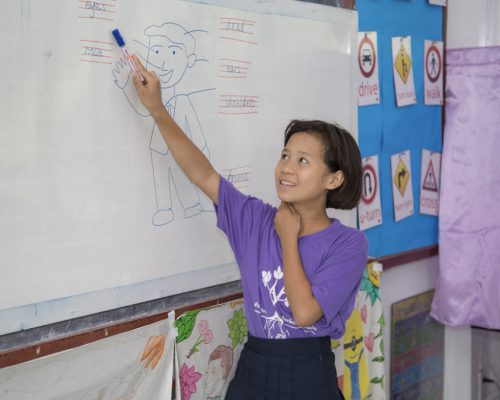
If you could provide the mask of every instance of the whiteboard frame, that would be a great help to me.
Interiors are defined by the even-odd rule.
[[[72,296],[0,310],[0,335],[21,331],[75,318],[171,296],[223,284],[240,280],[236,262],[196,271],[196,282],[203,282],[202,286],[193,283],[193,273],[184,273],[173,276]],[[351,43],[347,53],[351,55],[351,71],[355,70],[358,23],[358,15],[356,11],[317,4],[288,0],[269,0],[265,2],[242,0],[184,0],[189,2],[222,7],[258,13],[300,18],[345,25],[351,34]],[[350,76],[351,100],[350,98],[352,112],[348,129],[357,140],[358,134],[356,83],[356,77],[354,71]],[[335,212],[335,216],[348,225],[355,226],[355,210],[346,212]],[[228,293],[220,292],[221,297]],[[134,315],[134,319],[140,316]]]

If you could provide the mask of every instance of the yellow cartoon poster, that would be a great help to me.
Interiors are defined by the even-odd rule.
[[[382,266],[378,263],[369,263],[364,273],[360,289],[357,295],[354,309],[347,322],[344,336],[340,339],[332,341],[332,345],[335,354],[339,385],[346,400],[361,400],[365,399],[380,400],[385,400],[385,372],[384,341],[383,334],[385,326],[385,321],[379,291],[379,285]]]

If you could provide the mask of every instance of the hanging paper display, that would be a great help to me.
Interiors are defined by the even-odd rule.
[[[411,36],[392,37],[393,70],[397,104],[398,107],[414,104],[417,102],[416,97],[414,82],[411,47]]]
[[[171,311],[168,315],[168,319],[118,334],[84,345],[27,362],[0,369],[0,397],[5,400],[54,400],[58,399],[87,400],[137,399],[164,400],[171,398],[174,367],[174,347],[177,333],[173,325],[175,312]]]
[[[358,80],[359,84],[358,91],[358,105],[362,106],[380,103],[378,64],[377,37],[377,32],[358,32],[358,49],[357,53],[358,63]]]
[[[439,212],[439,198],[440,176],[441,153],[433,152],[422,148],[422,158],[420,196],[420,213],[437,216]]]
[[[395,154],[391,156],[391,166],[392,176],[393,196],[395,221],[397,222],[414,214],[414,206],[411,176],[410,151],[408,150],[401,153]]]
[[[373,227],[382,224],[382,217],[380,197],[378,161],[378,155],[367,157],[362,160],[363,168],[363,177],[361,201],[359,202],[358,209],[358,214],[359,226],[362,231]]]
[[[443,103],[443,41],[433,41],[425,40],[424,57],[424,77],[425,99],[425,105],[442,105]]]

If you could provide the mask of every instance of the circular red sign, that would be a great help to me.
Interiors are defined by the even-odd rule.
[[[441,73],[442,64],[441,57],[439,50],[435,45],[431,45],[427,51],[426,56],[426,72],[427,76],[432,83],[436,82],[439,78]],[[431,60],[429,65],[429,57],[434,54],[437,56]],[[436,71],[433,76],[431,73],[433,70]],[[429,70],[430,66],[433,69]]]
[[[369,164],[365,164],[363,167],[362,176],[363,181],[362,182],[362,193],[361,200],[366,204],[370,204],[374,199],[377,192],[377,185],[378,187],[376,175],[374,168]],[[368,173],[368,177],[371,177],[370,184],[370,192],[367,194],[366,179]]]
[[[373,73],[375,68],[376,62],[376,55],[375,48],[373,42],[369,39],[367,35],[361,40],[358,49],[358,61],[359,67],[361,72],[364,77],[369,78]],[[365,63],[369,63],[370,67],[369,69],[365,70]]]

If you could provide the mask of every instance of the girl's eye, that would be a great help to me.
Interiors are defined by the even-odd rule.
[[[307,164],[308,162],[308,160],[302,157],[299,159],[299,162],[303,164]]]
[[[288,159],[288,155],[284,153],[281,155],[281,159],[284,160]]]

